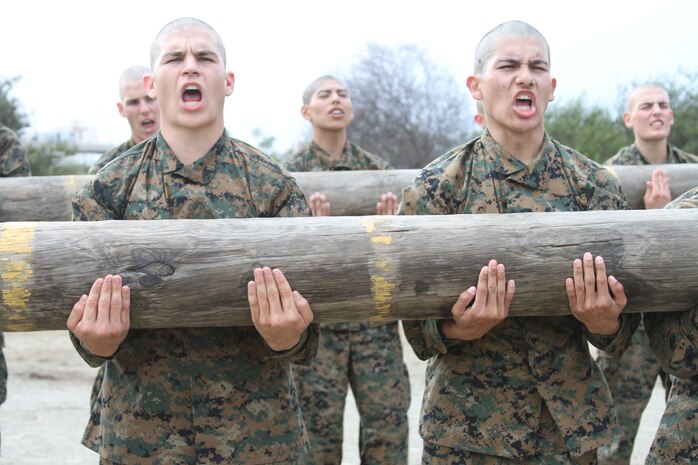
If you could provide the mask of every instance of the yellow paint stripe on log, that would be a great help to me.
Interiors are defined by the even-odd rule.
[[[390,314],[391,308],[392,291],[395,285],[384,278],[384,277],[383,276],[371,276],[372,291],[374,296],[374,307],[377,315],[371,317],[372,320],[381,320]]]
[[[4,229],[0,235],[0,254],[5,254],[0,260],[0,277],[2,281],[2,290],[1,294],[3,306],[13,313],[8,316],[8,320],[17,320],[12,329],[27,330],[32,325],[23,322],[26,316],[31,295],[31,291],[27,285],[33,273],[31,265],[26,259],[26,255],[33,252],[32,244],[35,234],[35,226],[15,226],[5,222]]]
[[[391,259],[388,258],[370,261],[371,273],[370,277],[371,281],[371,287],[373,296],[375,313],[370,318],[371,321],[382,321],[387,319],[391,313],[391,302],[393,298],[393,289],[397,286],[390,280],[395,267]],[[380,251],[383,246],[390,246],[393,242],[392,236],[381,231],[377,226],[384,226],[389,229],[392,224],[390,217],[383,217],[378,220],[371,218],[365,218],[362,223],[370,237],[371,244],[378,247],[374,251]]]
[[[375,237],[371,237],[371,242],[377,244],[386,245],[390,245],[392,242],[392,237],[390,236],[373,236]]]

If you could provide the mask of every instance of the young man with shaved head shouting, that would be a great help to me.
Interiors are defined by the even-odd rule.
[[[488,464],[596,464],[597,447],[610,442],[619,429],[604,377],[588,351],[587,341],[611,352],[622,349],[638,318],[621,313],[627,301],[622,286],[613,276],[607,276],[603,258],[588,252],[581,258],[569,257],[572,277],[559,280],[560,290],[566,289],[571,316],[507,318],[509,306],[516,298],[515,278],[495,256],[480,269],[477,283],[461,293],[451,309],[451,320],[403,321],[407,337],[419,358],[429,360],[419,433],[424,440],[423,465]],[[626,209],[628,205],[613,175],[593,161],[549,138],[542,123],[548,103],[553,100],[557,81],[550,74],[550,49],[541,32],[526,23],[511,20],[498,26],[485,35],[476,48],[474,73],[466,81],[473,98],[482,102],[486,124],[482,135],[432,161],[403,192],[402,206],[403,214],[496,214]],[[444,260],[449,258],[448,244],[444,244]]]
[[[102,464],[154,465],[175,464],[297,464],[307,451],[307,441],[291,371],[291,363],[310,363],[317,349],[318,328],[311,324],[314,316],[306,299],[292,289],[281,271],[266,267],[254,269],[247,290],[253,327],[130,329],[131,288],[118,274],[97,279],[90,290],[74,305],[67,323],[75,348],[91,366],[105,365],[104,381],[82,442],[99,453]],[[228,135],[224,125],[224,101],[233,92],[234,74],[226,69],[225,49],[219,36],[208,24],[193,18],[181,18],[165,25],[151,47],[151,72],[144,77],[148,95],[160,104],[161,128],[157,135],[136,146],[100,170],[73,198],[73,218],[79,221],[120,220],[195,219],[307,216],[311,214],[302,191],[286,170],[257,149]],[[206,296],[202,296],[201,305],[206,306]]]

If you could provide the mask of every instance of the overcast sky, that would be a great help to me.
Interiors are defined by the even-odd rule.
[[[543,32],[551,47],[551,72],[558,79],[557,102],[583,95],[592,103],[616,104],[619,90],[629,84],[670,75],[681,69],[698,72],[695,48],[698,43],[697,3],[689,1],[595,0],[570,2],[562,1],[368,0],[336,1],[298,0],[272,1],[257,0],[137,1],[70,1],[55,2],[10,0],[11,7],[4,7],[0,38],[0,78],[22,76],[11,95],[18,99],[28,114],[32,129],[43,132],[84,127],[84,141],[113,145],[129,138],[128,123],[117,113],[118,79],[122,69],[132,64],[148,65],[150,42],[165,23],[182,16],[193,16],[207,22],[218,31],[227,47],[229,69],[236,74],[235,93],[226,101],[225,122],[231,135],[255,144],[254,128],[276,138],[275,149],[282,151],[301,142],[308,133],[308,125],[300,115],[302,89],[317,76],[329,73],[343,77],[367,42],[371,41],[393,46],[411,42],[425,48],[433,62],[446,67],[462,85],[471,71],[474,48],[483,34],[504,21],[520,18]]]

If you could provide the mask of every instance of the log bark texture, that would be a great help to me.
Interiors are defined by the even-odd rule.
[[[458,294],[477,282],[478,270],[492,258],[506,265],[507,277],[516,280],[516,293],[510,311],[511,317],[569,315],[564,279],[572,276],[572,261],[587,252],[603,256],[608,270],[623,283],[629,298],[628,312],[682,311],[698,304],[698,242],[694,239],[698,220],[698,209],[679,210],[617,211],[561,213],[526,213],[502,215],[390,216],[199,220],[72,222],[23,222],[0,224],[0,331],[25,331],[65,329],[69,311],[82,293],[88,293],[93,281],[108,274],[120,274],[132,289],[132,327],[140,328],[247,325],[251,323],[245,288],[255,266],[278,267],[284,271],[292,286],[310,301],[317,322],[447,318]]]
[[[308,196],[317,191],[325,193],[332,205],[332,215],[337,216],[375,215],[375,204],[381,194],[391,191],[400,197],[401,190],[413,181],[419,170],[404,170],[315,172],[299,172],[293,173],[301,187]],[[0,222],[19,221],[69,221],[71,217],[71,197],[76,190],[90,180],[90,175],[80,176],[56,176],[21,178],[0,178]],[[639,209],[643,208],[643,197],[645,190],[645,182],[650,179],[653,170],[660,167],[667,171],[670,178],[673,198],[698,185],[698,164],[675,164],[670,165],[621,166],[608,167],[619,179],[622,188],[632,208]]]

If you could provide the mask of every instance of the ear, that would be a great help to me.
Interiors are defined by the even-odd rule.
[[[482,95],[480,89],[480,79],[479,75],[477,76],[472,75],[467,78],[466,83],[467,86],[470,91],[472,96],[477,100],[482,100]]]
[[[228,71],[227,73],[226,71],[225,88],[225,95],[228,96],[232,94],[234,89],[235,78],[233,72]]]
[[[122,117],[126,117],[126,115],[124,113],[124,106],[122,102],[117,102],[117,108],[119,112],[119,113]]]
[[[310,109],[308,105],[303,105],[301,108],[301,113],[302,117],[308,121],[312,122],[312,118],[310,113]]]
[[[623,115],[623,120],[627,128],[632,129],[633,127],[631,116],[629,113],[625,112]]]
[[[143,83],[147,93],[150,98],[155,99],[156,99],[155,84],[153,75],[149,73],[145,73],[143,77]]]
[[[557,83],[555,78],[552,78],[551,81],[551,89],[552,89],[551,93],[549,97],[549,102],[550,102],[554,101],[555,97],[554,93],[556,88],[556,85]]]

